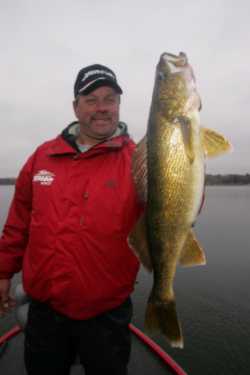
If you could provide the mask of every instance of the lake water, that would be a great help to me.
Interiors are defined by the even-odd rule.
[[[250,375],[250,369],[250,244],[250,186],[231,187],[213,187],[207,188],[205,205],[195,227],[196,234],[205,251],[208,265],[194,268],[178,268],[175,283],[178,313],[182,323],[185,345],[184,349],[171,349],[161,336],[152,337],[191,375]],[[143,330],[143,324],[145,307],[152,283],[152,277],[141,269],[133,296],[134,306],[134,323]],[[2,229],[13,192],[13,186],[0,186],[0,229]]]

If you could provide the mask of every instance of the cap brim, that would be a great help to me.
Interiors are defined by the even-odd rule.
[[[87,95],[96,89],[100,87],[105,86],[112,87],[118,94],[122,94],[122,90],[119,85],[115,82],[108,79],[102,79],[100,80],[96,80],[92,82],[94,83],[89,83],[89,85],[83,90],[78,90],[80,91],[78,95]]]

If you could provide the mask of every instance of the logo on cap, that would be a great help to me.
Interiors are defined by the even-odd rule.
[[[81,82],[84,82],[89,76],[99,74],[107,75],[108,76],[115,80],[115,76],[111,73],[103,70],[99,70],[97,69],[95,70],[94,70],[86,72],[81,80]]]

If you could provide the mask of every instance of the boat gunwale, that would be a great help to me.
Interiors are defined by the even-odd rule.
[[[174,374],[179,375],[188,375],[174,360],[171,356],[166,353],[162,348],[146,335],[138,328],[131,323],[130,322],[129,327],[130,331],[142,342],[155,354],[163,361]],[[23,331],[22,327],[18,325],[15,325],[8,331],[0,337],[0,349],[4,347],[9,341]],[[0,351],[0,355],[4,353]]]

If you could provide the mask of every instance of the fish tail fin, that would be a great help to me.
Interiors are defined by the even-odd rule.
[[[168,341],[172,347],[179,348],[183,348],[184,346],[183,338],[180,324],[177,315],[175,299],[167,302],[156,303],[149,301],[147,306],[145,318],[145,330],[150,334],[157,332],[161,332]]]

